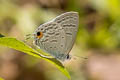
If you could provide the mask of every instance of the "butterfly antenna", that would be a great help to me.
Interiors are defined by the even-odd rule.
[[[74,59],[80,58],[85,59],[89,59],[86,57],[78,56],[74,56]]]
[[[80,55],[80,58],[85,59],[89,59],[86,57],[81,57]]]
[[[24,42],[26,42],[33,37],[33,34],[27,34],[26,36],[25,34],[25,38]]]

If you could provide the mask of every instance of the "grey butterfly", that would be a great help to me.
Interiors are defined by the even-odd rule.
[[[77,12],[68,12],[64,13],[58,16],[52,20],[41,25],[35,30],[34,35],[34,44],[39,48],[48,53],[57,59],[61,61],[63,61],[70,58],[69,53],[71,50],[75,41],[77,32],[78,31],[79,21],[79,16]]]

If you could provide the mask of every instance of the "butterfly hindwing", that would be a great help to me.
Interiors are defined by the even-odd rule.
[[[51,21],[52,22],[48,22],[44,24],[43,24],[40,26],[39,27],[37,31],[35,32],[41,31],[41,27],[42,29],[43,37],[39,40],[37,40],[38,42],[37,46],[44,50],[46,52],[51,54],[52,56],[59,57],[59,54],[63,54],[65,51],[64,52],[65,44],[65,39],[66,41],[65,36],[65,32],[64,31],[59,24],[56,23]]]

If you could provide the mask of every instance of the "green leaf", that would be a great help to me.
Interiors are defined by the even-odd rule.
[[[26,53],[35,57],[43,59],[47,61],[48,61],[56,66],[64,75],[70,79],[70,76],[68,72],[61,62],[57,60],[54,58],[48,58],[43,56],[45,55],[40,54],[40,53],[29,46],[21,41],[20,41],[15,38],[1,37],[0,40],[0,45],[15,49],[16,50]]]

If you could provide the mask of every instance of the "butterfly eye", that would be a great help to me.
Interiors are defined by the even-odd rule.
[[[43,36],[42,32],[37,32],[37,38],[41,38]]]

